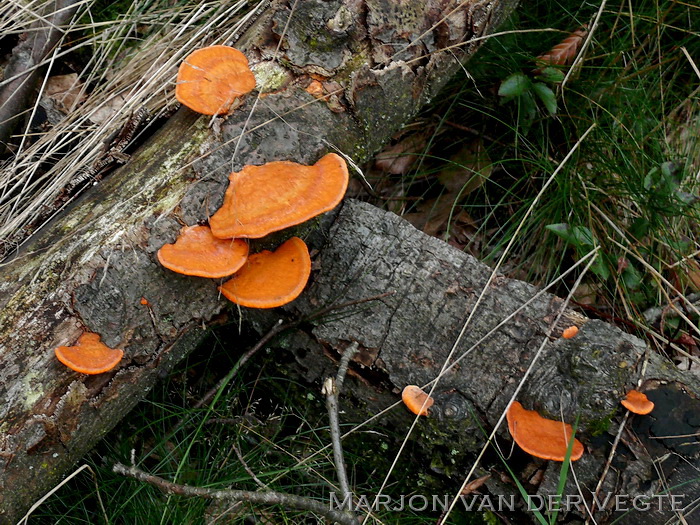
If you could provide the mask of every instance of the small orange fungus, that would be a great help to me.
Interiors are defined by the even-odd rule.
[[[324,93],[323,84],[317,80],[313,79],[310,83],[305,89],[307,92],[316,98],[319,99],[324,97]]]
[[[273,308],[289,303],[299,296],[305,287],[311,272],[311,262],[307,246],[299,237],[292,237],[272,252],[266,250],[250,256],[248,260],[240,270],[229,280],[224,283],[219,289],[226,298],[240,305],[253,308]]]
[[[572,325],[564,330],[562,334],[562,337],[566,339],[570,339],[577,335],[579,331],[579,329],[576,325]]]
[[[274,161],[261,166],[246,165],[240,172],[231,173],[229,177],[230,182],[221,207],[209,220],[213,234],[220,238],[259,238],[304,222],[335,207],[342,199],[346,191],[349,178],[347,166],[343,158],[330,152],[310,167],[288,161]]]
[[[416,415],[428,416],[428,409],[434,405],[434,399],[424,392],[420,387],[413,385],[407,385],[402,392],[402,401],[411,412]]]
[[[178,101],[193,110],[206,115],[219,115],[228,113],[235,100],[249,92],[256,86],[256,80],[248,65],[248,61],[244,54],[231,47],[220,45],[214,45],[194,51],[183,62],[179,68],[175,94]]]
[[[654,408],[654,403],[648,399],[645,394],[636,390],[630,390],[627,394],[625,399],[621,400],[621,404],[631,412],[640,415],[648,415]]]
[[[217,278],[224,277],[234,274],[247,261],[248,251],[248,243],[239,239],[220,239],[213,236],[208,226],[191,226],[182,228],[175,244],[166,244],[158,252],[158,259],[164,267],[181,274],[210,278]]]
[[[55,354],[59,361],[69,368],[77,372],[88,374],[99,374],[110,370],[116,366],[123,357],[123,350],[110,348],[101,342],[100,335],[95,333],[85,332],[80,337],[75,346],[60,346],[55,349]]]
[[[140,302],[141,305],[148,306],[149,304],[148,300],[144,297],[141,297]]]
[[[511,435],[520,448],[532,455],[539,458],[556,461],[565,461],[568,445],[572,438],[573,432],[571,425],[561,422],[544,418],[534,411],[524,409],[521,403],[514,401],[507,413],[508,428]],[[584,451],[584,447],[575,437],[570,458],[573,461],[580,459]]]

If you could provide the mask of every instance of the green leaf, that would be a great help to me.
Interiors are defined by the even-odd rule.
[[[648,234],[651,226],[651,222],[645,218],[636,218],[630,227],[630,232],[636,239],[640,239]]]
[[[545,228],[563,239],[577,248],[584,248],[589,249],[596,245],[595,238],[589,229],[583,226],[576,226],[572,227],[565,223],[554,224],[546,225]]]
[[[501,84],[499,88],[498,95],[507,99],[512,99],[521,95],[529,89],[531,82],[528,77],[521,73],[515,73],[506,78]]]
[[[566,223],[558,223],[554,224],[546,225],[545,228],[558,236],[568,242],[572,242],[573,237],[571,233],[571,227]]]
[[[587,227],[581,226],[576,226],[572,228],[572,233],[575,240],[574,244],[581,247],[585,247],[589,248],[595,246],[597,243],[591,231]]]
[[[561,83],[565,77],[564,73],[559,69],[552,67],[547,67],[542,69],[540,73],[535,78],[544,82],[556,84]]]
[[[610,266],[606,263],[605,257],[603,253],[599,251],[596,256],[596,260],[590,268],[592,272],[603,280],[607,280],[610,276]]]
[[[651,190],[659,182],[660,178],[659,171],[658,167],[654,167],[646,174],[644,179],[643,184],[645,190]]]
[[[532,89],[542,102],[545,107],[550,115],[554,116],[557,111],[557,104],[556,97],[553,91],[547,86],[543,83],[539,82],[532,85]]]
[[[524,128],[528,128],[537,115],[537,106],[530,90],[524,92],[519,96],[521,120],[525,119],[521,124]]]
[[[631,291],[639,288],[642,282],[643,276],[635,267],[631,262],[625,269],[622,275],[623,281],[627,289]]]

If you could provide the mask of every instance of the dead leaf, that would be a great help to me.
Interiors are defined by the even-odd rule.
[[[579,29],[570,34],[569,36],[553,47],[547,52],[537,57],[535,61],[544,67],[549,66],[564,66],[570,64],[576,55],[586,36],[588,26],[584,25]],[[534,71],[535,74],[540,74],[541,68]]]
[[[397,175],[404,175],[408,173],[410,169],[417,159],[419,153],[425,146],[425,135],[418,133],[408,135],[408,136],[397,143],[386,148],[375,157],[375,167],[385,172]]]
[[[491,478],[491,474],[487,474],[468,483],[462,491],[461,495],[465,496],[470,494],[474,492],[482,486],[487,480]]]
[[[106,122],[121,110],[125,104],[126,98],[120,94],[109,99],[98,109],[89,116],[90,120],[96,124],[102,124]]]
[[[446,167],[439,173],[438,178],[440,182],[457,201],[480,187],[489,179],[493,170],[493,164],[485,149],[481,139],[477,138],[467,144],[451,157]]]
[[[573,299],[577,302],[583,305],[593,305],[597,304],[598,297],[600,290],[600,286],[586,283],[581,283],[576,289],[573,294]]]
[[[79,79],[75,72],[70,74],[53,76],[48,79],[45,88],[45,95],[55,103],[58,109],[66,113],[71,112],[75,107],[86,99],[86,95],[83,90],[83,84]]]
[[[407,214],[403,217],[426,234],[441,238],[455,246],[463,248],[469,243],[473,234],[477,228],[476,223],[466,211],[461,208],[461,203],[465,197],[478,188],[489,178],[492,172],[492,163],[486,152],[481,139],[475,139],[450,158],[450,164],[436,176],[446,190],[439,197],[422,202],[417,207],[415,212]]]
[[[697,261],[691,259],[686,260],[687,266],[687,271],[686,276],[689,282],[688,283],[693,290],[697,292],[700,288],[700,266]]]

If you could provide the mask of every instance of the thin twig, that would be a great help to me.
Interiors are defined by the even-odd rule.
[[[228,383],[243,365],[259,351],[265,347],[275,336],[284,331],[295,327],[303,323],[312,321],[332,311],[341,309],[363,303],[381,299],[391,295],[395,292],[387,292],[379,295],[366,298],[350,301],[336,305],[331,305],[323,308],[307,316],[301,317],[295,320],[285,323],[280,320],[249,350],[243,354],[226,376],[225,376],[196,403],[193,408],[197,409],[209,403],[216,393]]]
[[[339,397],[348,368],[350,360],[357,351],[359,346],[357,342],[353,342],[344,352],[342,356],[336,378],[328,377],[323,385],[322,392],[326,397],[326,404],[329,418],[329,422],[335,467],[342,497],[344,501],[352,501],[352,494],[348,480],[341,440],[341,436],[339,422]]]
[[[269,490],[268,486],[260,480],[248,465],[238,447],[233,443],[232,447],[238,459],[245,470],[258,486],[264,489]]]
[[[113,468],[114,472],[152,485],[162,490],[169,495],[173,494],[188,497],[200,497],[213,500],[234,501],[243,501],[256,504],[269,505],[280,505],[289,508],[314,512],[332,521],[345,525],[357,525],[356,517],[343,512],[331,509],[327,504],[313,499],[274,491],[258,492],[228,489],[224,490],[218,490],[173,483],[160,477],[149,474],[135,466],[129,467],[117,462]]]
[[[596,503],[612,462],[617,452],[617,448],[629,417],[630,412],[626,411],[615,438],[600,478],[596,486],[590,511],[590,514],[587,516],[585,524],[588,525],[593,517],[596,510]]]

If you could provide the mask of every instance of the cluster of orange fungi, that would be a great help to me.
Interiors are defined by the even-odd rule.
[[[164,245],[157,253],[158,261],[168,269],[185,275],[216,279],[231,276],[219,289],[226,298],[240,305],[253,308],[274,308],[293,301],[303,291],[310,276],[311,264],[308,248],[302,239],[293,236],[272,252],[266,250],[249,256],[247,239],[258,238],[305,222],[336,207],[346,193],[349,177],[346,163],[342,157],[330,152],[310,167],[289,161],[274,161],[261,166],[246,166],[239,172],[231,173],[222,206],[210,219],[209,224],[183,227],[175,243]],[[237,100],[255,87],[255,78],[248,66],[248,59],[239,51],[230,47],[217,45],[198,50],[189,55],[179,67],[175,96],[179,102],[197,112],[208,115],[223,115],[235,109]],[[58,347],[55,354],[61,362],[77,372],[92,374],[105,372],[118,365],[124,351],[111,349],[102,344],[98,334],[84,333],[74,347]]]
[[[328,153],[311,167],[287,161],[274,161],[261,166],[246,166],[239,172],[231,173],[222,206],[210,217],[209,226],[188,226],[183,228],[174,244],[166,244],[158,252],[158,259],[165,268],[186,275],[213,278],[232,276],[219,289],[226,298],[240,305],[255,308],[274,308],[291,302],[302,292],[310,276],[311,262],[307,246],[299,237],[292,237],[272,252],[264,251],[249,256],[247,242],[243,239],[258,238],[297,225],[334,208],[345,194],[349,177],[345,161],[336,154]]]
[[[559,461],[565,461],[569,443],[572,438],[573,442],[570,460],[574,461],[579,459],[583,454],[584,450],[583,445],[573,437],[573,431],[571,425],[558,421],[543,418],[537,412],[524,409],[519,402],[513,401],[506,415],[508,423],[509,432],[520,448],[532,455],[544,459]],[[647,395],[632,389],[620,403],[632,413],[643,415],[649,414],[654,409],[654,403],[647,399]]]
[[[546,419],[533,410],[526,410],[519,401],[513,401],[506,414],[509,431],[513,439],[521,449],[533,456],[543,459],[562,462],[566,460],[571,440],[573,440],[569,460],[575,461],[581,458],[584,452],[584,448],[581,442],[574,437],[571,425],[560,421]],[[434,400],[418,386],[408,384],[402,392],[402,400],[405,406],[414,414],[420,416],[429,416],[429,409],[434,405]],[[621,402],[627,409],[636,414],[648,414],[654,409],[654,403],[648,400],[646,395],[635,390],[631,390]]]

